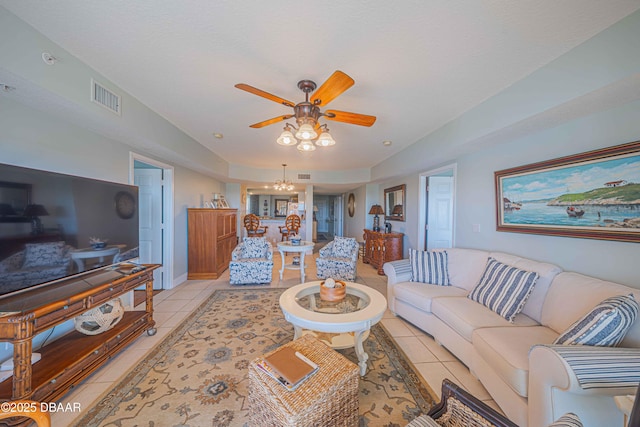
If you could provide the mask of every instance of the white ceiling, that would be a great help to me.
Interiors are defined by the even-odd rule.
[[[283,162],[294,170],[344,170],[369,168],[411,144],[640,8],[639,0],[457,0],[367,1],[363,0],[308,2],[291,0],[191,1],[157,0],[0,0],[2,5],[231,164],[261,169],[280,169]],[[235,83],[245,83],[295,102],[303,101],[305,95],[295,86],[300,79],[312,79],[319,85],[338,69],[350,75],[357,83],[332,102],[328,108],[378,116],[375,124],[369,128],[335,122],[327,122],[338,145],[302,155],[295,148],[278,146],[275,141],[282,129],[280,123],[253,130],[248,125],[291,112],[289,108],[234,88]],[[382,140],[394,141],[391,147],[382,146]],[[225,134],[223,139],[214,138],[215,132]]]

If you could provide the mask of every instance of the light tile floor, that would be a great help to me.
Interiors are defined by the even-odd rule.
[[[218,280],[186,281],[173,289],[160,292],[154,298],[154,319],[156,320],[157,334],[151,337],[144,334],[130,345],[116,357],[89,377],[61,400],[62,403],[80,403],[81,408],[85,410],[93,406],[102,395],[108,392],[111,388],[126,372],[140,361],[169,333],[211,294],[217,289],[238,288],[229,284],[228,269]],[[440,346],[429,336],[413,325],[387,311],[381,322],[393,337],[438,397],[440,397],[440,386],[444,378],[449,378],[495,409],[499,409],[479,381],[471,375],[469,369],[444,348]],[[374,268],[359,261],[357,269],[358,275],[357,282],[367,285],[386,295],[386,276],[379,276]],[[285,270],[283,280],[279,280],[279,270],[281,266],[281,258],[275,250],[273,279],[270,285],[254,286],[258,288],[270,288],[290,287],[300,283],[299,271]],[[52,414],[53,426],[73,425],[73,420],[80,417],[83,413],[60,412]],[[307,280],[316,280],[315,262],[308,256],[306,272]],[[254,287],[245,285],[244,288]]]

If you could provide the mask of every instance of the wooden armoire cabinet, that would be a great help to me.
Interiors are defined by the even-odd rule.
[[[188,212],[188,279],[192,280],[211,279],[216,279],[228,268],[232,252],[237,244],[237,209],[224,209],[190,208]]]

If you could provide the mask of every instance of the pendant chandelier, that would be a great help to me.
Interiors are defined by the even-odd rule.
[[[293,191],[295,187],[294,186],[290,180],[286,180],[285,173],[287,164],[282,164],[283,168],[283,178],[282,180],[278,180],[274,183],[273,188],[278,191]]]

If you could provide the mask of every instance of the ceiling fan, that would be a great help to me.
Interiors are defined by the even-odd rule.
[[[318,120],[322,117],[330,120],[370,127],[377,120],[375,116],[335,110],[327,110],[323,112],[319,110],[355,84],[353,79],[341,71],[337,70],[316,90],[316,83],[310,80],[302,80],[298,82],[298,88],[305,93],[305,101],[295,104],[290,101],[243,83],[235,84],[237,88],[284,105],[293,109],[293,114],[281,115],[249,126],[253,128],[259,128],[292,118],[295,118],[298,128],[287,123],[284,131],[278,139],[278,143],[284,145],[294,145],[298,142],[291,131],[295,130],[295,137],[301,141],[297,148],[302,151],[311,151],[316,149],[310,141],[317,138],[316,144],[320,146],[328,146],[336,143],[328,132],[327,125],[321,125]],[[319,137],[317,130],[321,130]]]

